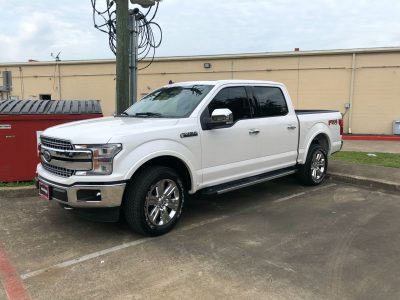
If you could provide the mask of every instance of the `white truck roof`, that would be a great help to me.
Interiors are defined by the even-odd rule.
[[[278,85],[282,85],[282,83],[275,82],[273,81],[253,80],[216,80],[214,81],[197,81],[179,82],[168,85],[166,86],[174,86],[195,85],[212,85],[216,86],[228,84],[263,84]]]

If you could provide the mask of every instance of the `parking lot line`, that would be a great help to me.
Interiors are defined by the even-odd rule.
[[[22,274],[20,277],[24,280],[28,278],[36,276],[54,269],[58,269],[66,267],[77,264],[106,254],[130,247],[139,245],[145,243],[153,238],[145,238],[137,240],[127,243],[126,243],[106,249],[91,253],[92,254],[85,255],[75,259],[70,260],[45,268],[41,269],[31,272]]]
[[[20,277],[23,280],[48,272],[52,270],[63,268],[81,263],[101,256],[121,250],[127,248],[136,246],[157,239],[155,238],[143,238],[131,242],[125,243],[106,249],[98,251],[73,259],[69,260],[47,267],[34,271],[21,274]],[[243,210],[242,211],[229,215],[225,215],[203,221],[198,223],[192,224],[178,230],[179,231],[186,231],[206,225],[217,222],[237,214],[245,212]],[[316,188],[310,189],[305,192],[293,194],[288,196],[282,197],[273,201],[275,203],[282,202],[300,196],[335,186],[337,184],[329,184]],[[259,207],[259,203],[258,205],[252,206],[246,209],[245,211]]]
[[[114,252],[130,247],[136,246],[148,242],[157,238],[143,238],[131,242],[125,243],[106,249],[98,251],[70,260],[59,263],[52,266],[41,269],[23,274],[20,276],[22,280],[24,280],[44,273],[52,270],[57,269],[64,268],[73,265],[95,258]],[[185,231],[189,230],[212,223],[222,220],[229,216],[222,216],[215,218],[211,219],[201,222],[193,224],[181,229],[181,231]]]
[[[277,203],[292,199],[293,198],[304,195],[305,194],[306,194],[305,192],[301,192],[301,193],[294,194],[289,196],[278,199],[273,201],[275,203]]]
[[[319,187],[313,188],[312,190],[305,192],[303,192],[295,194],[290,195],[286,197],[280,198],[272,202],[277,203],[289,200],[293,198],[295,198],[299,196],[305,195],[307,193],[314,192],[319,190],[324,189],[331,187],[336,186],[336,184],[330,184]]]
[[[338,184],[333,183],[331,184],[329,184],[313,188],[311,191],[313,192],[317,191],[331,187],[333,187],[337,185]]]
[[[23,284],[17,273],[16,269],[11,264],[5,251],[0,248],[0,280],[3,286],[9,300],[30,300],[31,298],[28,292],[23,285]]]

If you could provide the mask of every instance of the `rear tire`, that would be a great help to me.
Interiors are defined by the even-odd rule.
[[[306,185],[311,186],[319,185],[324,179],[326,175],[328,166],[328,161],[326,149],[321,146],[317,144],[311,144],[310,148],[308,152],[306,161],[304,165],[300,165],[298,168],[299,171],[298,176],[301,182]]]
[[[140,234],[150,236],[156,236],[164,234],[170,231],[177,223],[181,215],[186,193],[184,186],[180,177],[173,169],[161,166],[151,166],[141,171],[133,178],[128,186],[124,197],[123,210],[126,221],[131,229]]]

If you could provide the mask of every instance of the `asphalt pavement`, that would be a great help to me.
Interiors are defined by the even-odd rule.
[[[131,232],[123,225],[90,222],[61,209],[56,203],[43,201],[37,197],[0,198],[0,243],[21,284],[32,299],[263,299],[400,299],[400,197],[398,193],[330,180],[317,187],[306,187],[299,185],[293,176],[214,197],[194,196],[187,201],[184,214],[176,229],[166,235],[155,238],[144,238]],[[0,299],[6,299],[6,293],[0,287]],[[3,285],[5,276],[0,274]]]
[[[360,165],[338,161],[330,161],[329,178],[322,186],[309,188],[299,185],[293,176],[216,197],[194,196],[187,202],[182,220],[174,231],[159,238],[144,238],[133,233],[123,224],[93,223],[63,210],[55,202],[46,202],[35,196],[36,192],[32,187],[13,189],[0,189],[0,271],[0,299],[166,299],[244,299],[400,299],[400,221],[398,217],[400,210],[400,169]],[[345,141],[344,150],[397,153],[398,142]]]

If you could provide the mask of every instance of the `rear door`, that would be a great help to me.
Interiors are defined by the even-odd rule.
[[[261,146],[264,153],[265,161],[265,165],[268,171],[274,170],[295,165],[297,158],[298,136],[299,128],[297,117],[291,105],[288,105],[283,92],[279,86],[255,86],[250,88],[251,97],[255,108],[254,117],[260,121],[260,128]]]

